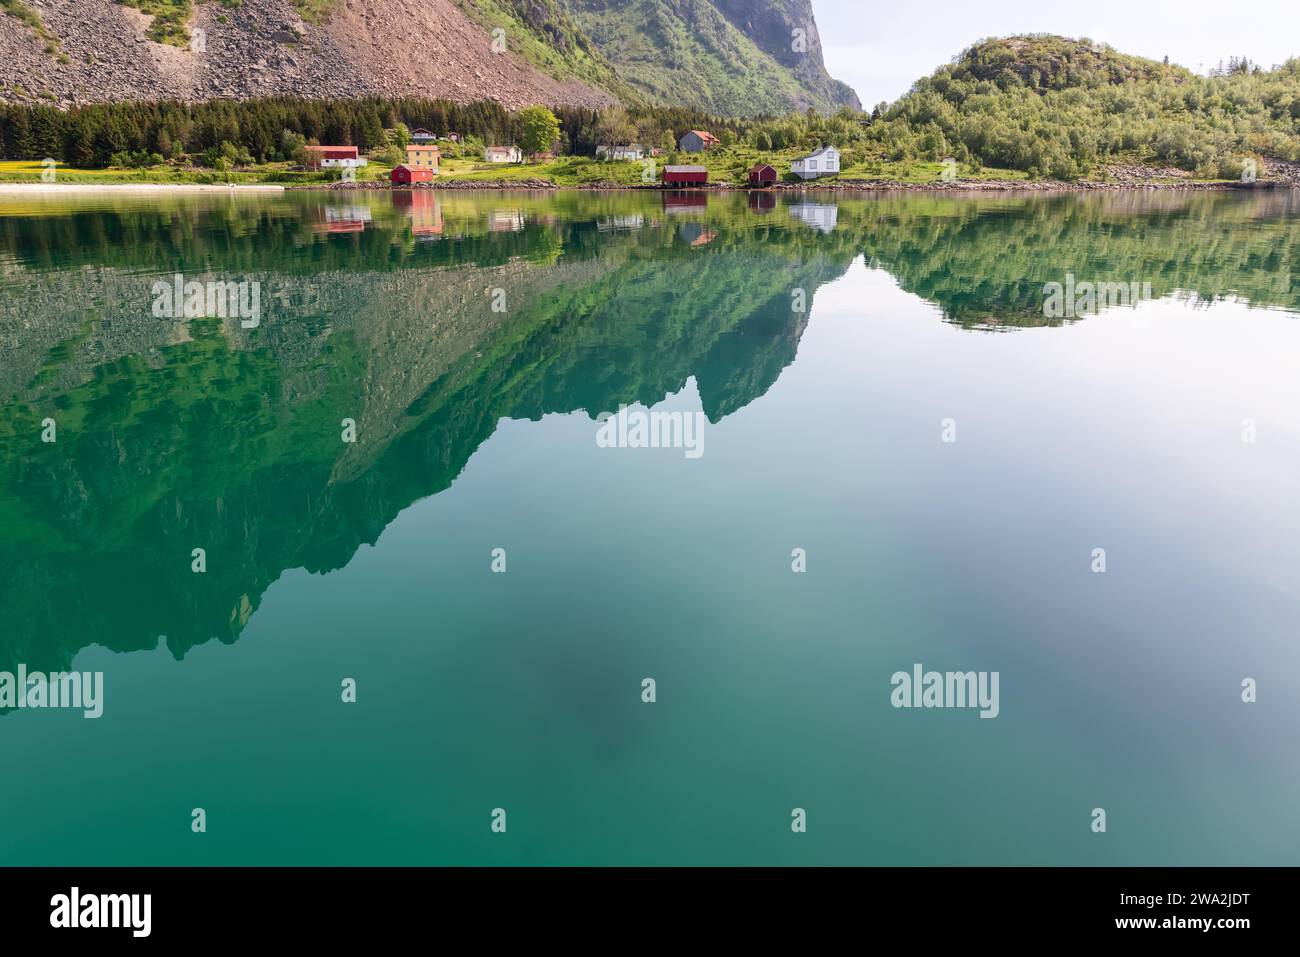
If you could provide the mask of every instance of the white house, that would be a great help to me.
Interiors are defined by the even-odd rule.
[[[522,152],[517,146],[490,146],[485,149],[484,154],[485,161],[491,163],[518,163],[522,161]]]
[[[635,144],[624,146],[600,145],[596,147],[596,157],[612,160],[621,160],[640,161],[645,157],[645,151],[642,146]]]
[[[791,168],[793,173],[803,179],[817,178],[821,176],[838,174],[840,170],[840,153],[834,146],[824,146],[814,152],[793,161]]]
[[[333,168],[359,168],[367,165],[367,159],[360,156],[358,148],[354,146],[322,146],[308,145],[303,148],[305,165],[310,169]]]

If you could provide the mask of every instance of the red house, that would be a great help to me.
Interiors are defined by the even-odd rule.
[[[663,176],[663,185],[702,185],[707,183],[708,179],[707,167],[702,166],[665,166]]]
[[[775,185],[777,181],[777,171],[771,164],[760,164],[753,165],[748,174],[748,179],[750,187],[766,187]]]
[[[433,170],[428,168],[413,168],[401,163],[393,169],[390,177],[392,185],[409,185],[419,182],[433,182]]]

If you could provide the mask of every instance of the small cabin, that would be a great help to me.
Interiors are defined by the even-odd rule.
[[[775,185],[777,181],[777,172],[774,166],[760,163],[753,166],[748,173],[748,179],[750,187],[769,187]]]
[[[410,136],[411,142],[422,145],[434,142],[436,138],[432,132],[426,129],[420,128],[410,131]]]
[[[670,165],[664,167],[663,178],[664,185],[705,185],[708,180],[707,168],[703,166],[674,166]]]
[[[710,132],[698,130],[690,130],[679,139],[679,148],[685,152],[698,152],[714,148],[720,145],[720,140]]]
[[[432,182],[434,177],[433,169],[425,167],[414,168],[402,163],[393,169],[390,177],[392,185],[410,185],[421,182]]]

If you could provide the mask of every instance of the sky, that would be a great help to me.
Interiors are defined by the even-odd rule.
[[[867,109],[882,101],[892,101],[906,92],[917,78],[927,75],[981,38],[1037,32],[1090,37],[1124,52],[1161,60],[1167,54],[1171,61],[1202,73],[1235,54],[1268,67],[1300,54],[1300,0],[1252,0],[1236,4],[1203,0],[995,0],[976,3],[961,0],[811,0],[829,73],[853,86]]]

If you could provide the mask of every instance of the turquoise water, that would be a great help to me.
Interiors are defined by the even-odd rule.
[[[1300,375],[1300,230],[1294,193],[1116,195],[1023,198],[908,195],[814,200],[648,194],[377,194],[0,200],[0,670],[103,672],[103,716],[28,708],[0,714],[0,864],[1292,864],[1300,850],[1296,613],[1300,606]],[[891,707],[891,675],[924,669],[999,673],[999,712]],[[260,282],[260,319],[155,317],[153,283],[179,273],[200,280]],[[624,407],[704,417],[700,448],[601,448],[596,416]],[[1067,278],[1151,285],[1141,301],[1067,322],[1043,317],[1043,286]],[[1258,701],[1242,702],[1242,679],[1256,679]],[[1106,833],[1092,832],[1093,808],[1106,809]]]

